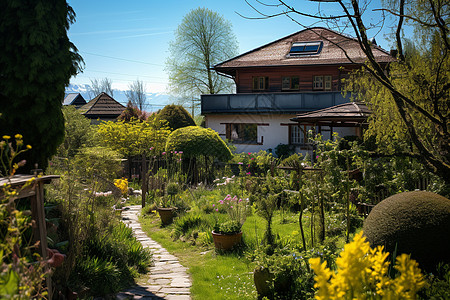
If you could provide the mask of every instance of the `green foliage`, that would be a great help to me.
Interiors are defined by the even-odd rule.
[[[140,110],[140,109],[133,105],[131,101],[128,101],[127,106],[125,109],[118,118],[118,120],[123,120],[121,121],[129,122],[133,120],[139,120],[144,121],[146,118],[146,114]]]
[[[433,271],[439,262],[449,263],[450,243],[448,239],[444,238],[450,230],[450,200],[434,193],[423,191],[415,191],[397,194],[384,200],[374,207],[364,223],[363,231],[372,246],[383,245],[388,252],[393,253],[402,253],[411,254],[411,257],[417,261],[422,269]]]
[[[17,210],[15,198],[20,191],[12,189],[10,186],[6,184],[0,187],[0,256],[1,260],[0,269],[0,298],[5,299],[23,299],[40,298],[44,297],[48,294],[44,289],[44,281],[49,272],[46,268],[46,262],[40,258],[38,253],[34,252],[29,237],[31,226],[31,211],[27,210]],[[32,184],[32,179],[22,187],[25,188]]]
[[[0,6],[0,17],[2,21],[0,25],[0,68],[1,72],[0,89],[0,127],[3,134],[13,135],[19,132],[24,135],[24,143],[33,145],[33,149],[22,156],[28,162],[21,172],[27,173],[38,164],[39,168],[45,169],[51,156],[56,153],[58,145],[62,142],[64,134],[64,119],[61,110],[61,104],[64,97],[64,88],[69,82],[70,77],[79,71],[82,60],[75,47],[69,40],[66,32],[75,19],[75,13],[65,1],[51,0],[30,2],[26,5],[15,1],[1,1]]]
[[[280,144],[275,147],[275,154],[278,158],[282,158],[283,159],[293,154],[294,153],[294,149],[293,145],[285,144]]]
[[[192,10],[185,16],[175,32],[175,39],[170,45],[169,51],[170,55],[166,64],[169,74],[169,87],[172,93],[178,96],[191,99],[199,97],[202,94],[211,94],[231,92],[233,84],[231,80],[212,71],[212,67],[219,63],[237,55],[237,43],[235,35],[232,32],[232,25],[219,14],[206,8],[198,8]]]
[[[228,161],[231,157],[231,153],[223,140],[218,135],[215,131],[209,128],[203,128],[195,126],[187,126],[173,131],[169,136],[166,143],[166,151],[183,151],[183,157],[194,158],[197,156],[204,156],[213,157],[223,161]]]
[[[56,207],[60,210],[57,235],[54,235],[54,244],[59,245],[63,241],[68,241],[64,248],[67,255],[66,263],[60,268],[56,270],[52,277],[54,284],[59,291],[69,287],[78,293],[89,291],[85,296],[97,296],[118,291],[130,284],[139,272],[145,272],[151,261],[151,256],[133,236],[132,231],[120,222],[115,212],[111,208],[117,199],[110,196],[95,196],[97,192],[111,187],[114,173],[121,168],[117,153],[109,149],[101,148],[84,148],[72,159],[63,160],[64,164],[54,164],[52,171],[61,175],[60,181],[51,184],[47,191],[47,201],[54,201]],[[108,178],[111,184],[104,184]],[[103,177],[92,176],[95,174]]]
[[[74,106],[70,105],[63,107],[62,111],[63,111],[65,123],[65,131],[64,140],[58,148],[57,152],[57,156],[62,157],[73,157],[78,151],[78,150],[84,146],[87,147],[94,145],[94,129],[90,124],[90,120],[83,116]]]
[[[83,177],[88,178],[93,178],[96,174],[102,177],[111,180],[118,178],[121,170],[121,166],[120,157],[118,153],[108,148],[102,147],[88,147],[84,148],[80,148],[78,154],[74,158],[75,169],[83,170]]]
[[[247,257],[257,265],[255,272],[256,273],[266,269],[268,273],[265,294],[270,299],[311,299],[314,294],[314,273],[309,269],[308,259],[312,255],[317,257],[317,253],[305,252],[298,254],[291,252],[287,249],[277,249],[273,255],[267,255],[265,249],[259,249],[249,253]],[[258,279],[255,273],[255,283]]]
[[[156,119],[160,121],[166,121],[168,126],[172,131],[184,127],[191,126],[195,126],[196,124],[192,116],[188,113],[184,107],[180,105],[176,105],[172,104],[173,105],[167,105],[157,114]]]
[[[157,153],[163,151],[166,141],[166,139],[169,134],[169,129],[159,121],[152,119],[142,122],[137,120],[133,120],[129,122],[120,121],[114,122],[110,121],[101,123],[98,127],[98,131],[99,137],[103,144],[118,152],[125,157],[142,154],[143,153],[150,153],[152,150]]]
[[[389,67],[389,75],[386,79],[387,85],[378,80],[369,72],[361,70],[354,73],[346,86],[349,91],[357,92],[360,100],[365,101],[373,112],[369,118],[369,127],[365,134],[365,139],[375,136],[378,147],[377,151],[385,154],[404,153],[418,158],[428,169],[448,182],[450,177],[449,144],[449,111],[448,107],[449,97],[449,85],[450,75],[448,71],[450,67],[450,49],[445,44],[440,34],[433,29],[434,32],[427,32],[424,37],[419,35],[415,44],[409,43],[410,51],[405,53],[405,58],[391,63]],[[413,5],[418,5],[421,1],[416,1]]]

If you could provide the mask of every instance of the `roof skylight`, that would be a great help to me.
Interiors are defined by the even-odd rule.
[[[323,43],[322,41],[317,41],[313,42],[297,42],[293,43],[290,50],[288,55],[289,57],[306,55],[310,55],[319,54],[322,49]]]

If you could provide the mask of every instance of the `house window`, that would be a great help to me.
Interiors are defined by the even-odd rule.
[[[297,76],[285,76],[283,77],[282,78],[282,90],[298,90],[299,88],[299,77]]]
[[[257,124],[241,123],[234,123],[232,124],[226,124],[226,138],[234,143],[251,144],[257,144]]]
[[[269,78],[265,76],[255,76],[257,77],[253,77],[253,90],[267,90],[269,86]]]
[[[314,76],[313,86],[313,90],[314,89],[320,90],[323,89],[323,76]]]
[[[332,86],[332,76],[327,75],[325,76],[314,76],[313,81],[313,89],[316,90],[331,90]]]
[[[319,54],[321,51],[324,42],[318,41],[315,42],[297,42],[293,43],[289,52],[288,57],[295,57],[305,55],[310,55]]]
[[[289,139],[289,143],[295,145],[304,145],[307,143],[308,139],[307,140],[307,135],[305,136],[311,128],[311,126],[301,125],[290,125],[290,131],[289,129],[290,134]]]
[[[332,77],[330,76],[324,76],[324,89],[327,90],[331,90],[332,84]]]

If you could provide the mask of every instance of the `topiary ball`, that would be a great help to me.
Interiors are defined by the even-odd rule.
[[[363,228],[364,234],[372,247],[380,245],[385,246],[385,250],[392,254],[397,246],[397,255],[401,253],[411,254],[411,257],[416,260],[421,268],[427,271],[433,271],[439,262],[450,263],[450,200],[444,197],[434,193],[425,191],[414,191],[397,194],[387,198],[374,207],[364,223]]]

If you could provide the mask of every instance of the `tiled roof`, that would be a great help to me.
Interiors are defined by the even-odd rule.
[[[104,117],[113,118],[117,117],[125,110],[125,106],[124,106],[105,93],[103,92],[90,101],[79,109],[80,112],[87,117],[95,118],[98,117]]]
[[[66,95],[63,101],[63,105],[82,105],[86,104],[86,102],[83,97],[80,93],[70,93]]]
[[[361,122],[366,121],[371,112],[366,105],[360,102],[351,102],[334,106],[327,108],[305,113],[299,114],[294,118],[290,119],[293,121],[300,122],[314,122],[318,121],[322,122],[327,121],[352,122]]]
[[[345,51],[354,63],[363,63],[366,58],[359,46],[357,40],[325,28],[317,27],[303,30],[265,45],[224,62],[217,64],[214,68],[219,71],[226,73],[227,70],[245,67],[280,66],[298,66],[317,65],[340,64],[346,64],[353,63],[345,56]],[[319,54],[290,57],[288,55],[293,42],[312,42],[314,41],[323,41],[323,48]],[[390,62],[395,60],[388,52],[377,46],[373,46],[373,52],[375,57],[378,62]]]

